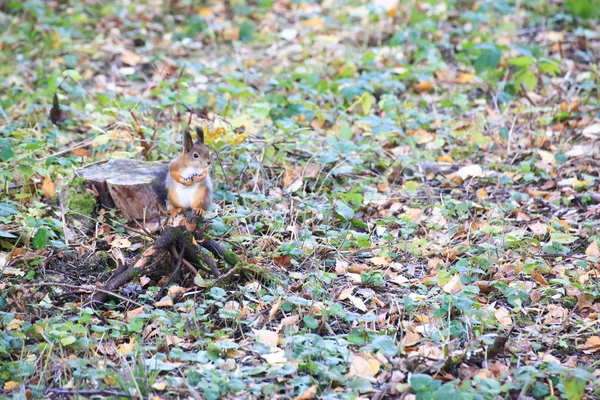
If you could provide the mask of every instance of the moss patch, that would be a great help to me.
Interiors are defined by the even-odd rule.
[[[91,194],[85,190],[85,181],[81,179],[75,179],[69,189],[69,208],[73,211],[80,214],[85,215],[91,215],[95,209],[97,202],[96,198]]]

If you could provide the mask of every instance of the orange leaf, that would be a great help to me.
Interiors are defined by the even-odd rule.
[[[70,153],[78,157],[86,157],[91,155],[88,150],[87,150],[84,148],[77,148],[73,150]]]
[[[417,93],[420,93],[429,91],[433,89],[435,85],[436,84],[432,81],[421,81],[416,85],[415,89]]]
[[[45,176],[42,185],[42,190],[44,194],[45,197],[49,199],[55,196],[56,193],[55,186],[52,180],[47,176]]]

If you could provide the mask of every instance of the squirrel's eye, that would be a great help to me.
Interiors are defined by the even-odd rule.
[[[194,153],[193,156],[194,158],[198,158],[199,157],[198,153]]]

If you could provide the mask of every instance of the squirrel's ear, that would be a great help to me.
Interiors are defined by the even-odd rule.
[[[191,135],[189,129],[185,129],[183,133],[183,144],[184,152],[188,153],[192,150],[193,144],[192,136]]]
[[[202,128],[200,127],[196,127],[195,129],[197,134],[197,138],[196,143],[199,144],[204,144],[204,132]]]

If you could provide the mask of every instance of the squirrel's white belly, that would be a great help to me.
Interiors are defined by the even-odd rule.
[[[179,183],[175,183],[175,192],[178,200],[181,206],[185,208],[189,208],[192,204],[192,200],[197,190],[201,183],[194,183],[189,186],[185,186]]]

